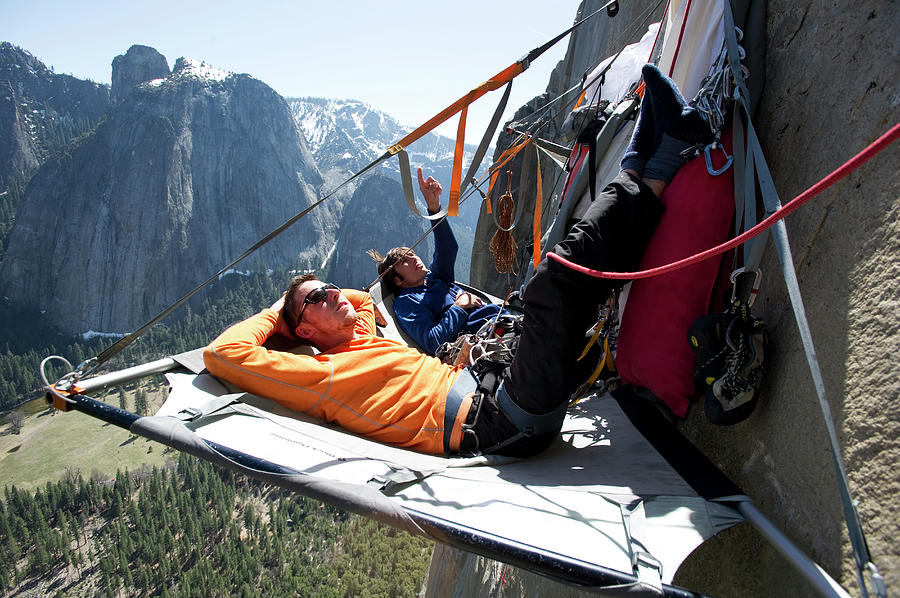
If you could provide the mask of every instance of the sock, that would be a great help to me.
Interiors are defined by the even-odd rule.
[[[649,99],[652,106],[657,137],[661,139],[661,134],[667,134],[672,137],[695,144],[712,142],[712,133],[706,120],[700,111],[688,104],[672,80],[662,74],[658,68],[651,64],[646,64],[642,69],[642,74],[645,84],[645,102]]]
[[[678,171],[686,162],[681,153],[696,144],[675,138],[664,133],[655,153],[646,163],[643,173],[643,178],[661,180],[669,184]]]
[[[620,165],[621,170],[630,169],[636,171],[640,177],[647,161],[652,156],[656,140],[652,107],[652,103],[645,98],[642,102],[638,118],[629,144]]]

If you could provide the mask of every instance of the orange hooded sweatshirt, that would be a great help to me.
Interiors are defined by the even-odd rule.
[[[355,338],[314,356],[271,350],[261,345],[273,334],[278,317],[277,311],[267,309],[227,329],[205,349],[204,362],[209,371],[251,393],[271,398],[288,408],[335,423],[352,432],[389,444],[435,454],[458,450],[462,437],[461,427],[471,406],[471,396],[465,396],[456,414],[448,414],[447,425],[452,425],[448,447],[444,442],[446,396],[463,368],[449,366],[402,343],[376,336],[374,305],[368,293],[346,289],[343,293],[359,314],[354,330]]]

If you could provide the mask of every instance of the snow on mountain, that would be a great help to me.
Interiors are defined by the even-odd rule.
[[[396,140],[395,135],[408,133],[411,127],[405,127],[387,114],[377,111],[361,101],[314,98],[289,98],[288,102],[295,120],[303,132],[314,155],[327,145],[328,140],[337,134],[345,135],[347,139],[353,141],[357,150],[364,150],[372,160],[379,155]]]
[[[398,122],[395,118],[360,101],[306,97],[302,98],[286,98],[294,120],[305,137],[318,166],[329,183],[335,185],[364,167],[414,128]],[[407,149],[413,171],[420,165],[425,172],[441,182],[445,189],[449,189],[455,140],[429,132]],[[471,222],[473,229],[479,203],[476,196],[462,206],[462,220]],[[390,158],[378,169],[382,174],[399,181],[400,177],[398,161]],[[467,168],[477,147],[466,143],[463,166]],[[484,163],[478,174],[482,174],[487,170]]]

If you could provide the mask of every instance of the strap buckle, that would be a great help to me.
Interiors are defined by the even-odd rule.
[[[879,598],[887,598],[887,586],[884,578],[875,565],[875,564],[870,561],[864,565],[864,571],[860,571],[860,580],[864,588],[866,584],[863,577],[864,572],[868,572],[873,584],[875,596]]]
[[[631,561],[633,572],[640,583],[649,585],[659,590],[662,590],[662,584],[663,566],[661,561],[645,550],[634,550],[631,554]]]
[[[738,299],[738,279],[741,275],[748,274],[755,274],[755,278],[748,292],[746,303],[748,307],[752,306],[756,299],[761,281],[762,274],[761,269],[752,270],[748,271],[744,266],[733,271],[730,276],[733,287],[731,300],[733,304]]]
[[[662,574],[663,566],[661,562],[650,553],[643,550],[633,550],[631,556],[631,563],[634,570],[638,569],[639,565],[642,565],[653,568]]]
[[[176,415],[180,420],[185,421],[192,421],[196,419],[202,415],[202,410],[195,407],[186,407],[178,412]]]

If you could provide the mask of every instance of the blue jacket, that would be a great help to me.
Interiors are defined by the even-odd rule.
[[[500,310],[498,305],[487,303],[478,308],[466,310],[453,304],[456,296],[462,289],[454,283],[454,266],[459,248],[448,222],[444,220],[434,229],[435,249],[432,263],[423,285],[398,290],[393,304],[393,308],[400,328],[416,342],[422,350],[433,356],[443,342],[453,342],[460,334],[477,332],[485,322],[495,317]]]

